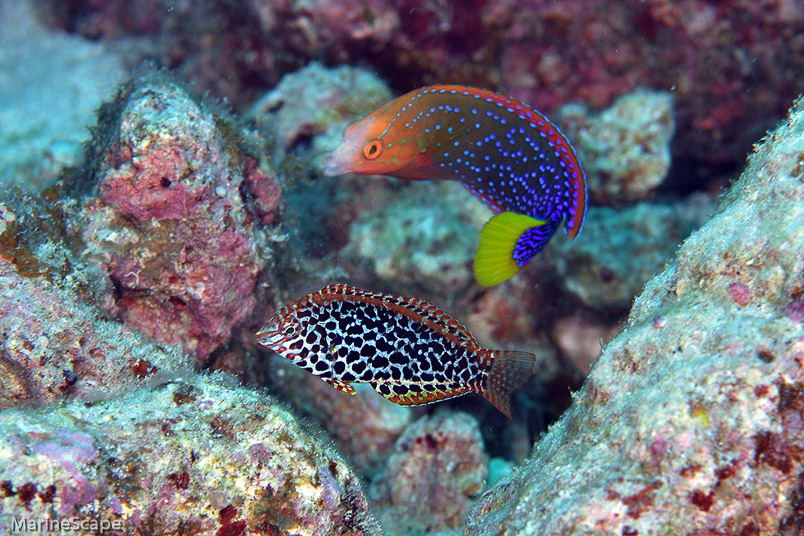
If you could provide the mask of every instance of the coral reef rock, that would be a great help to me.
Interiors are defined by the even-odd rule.
[[[271,387],[284,395],[298,408],[313,419],[317,420],[333,439],[341,452],[348,457],[353,466],[365,475],[373,475],[384,463],[396,440],[409,424],[414,409],[397,405],[383,398],[368,384],[353,384],[357,394],[353,396],[332,388],[318,377],[313,376],[281,357],[276,357],[270,363]]]
[[[372,264],[374,272],[378,277],[410,292],[425,290],[434,295],[451,297],[475,282],[471,264],[477,247],[479,230],[493,214],[456,182],[443,181],[435,183],[418,183],[406,185],[384,205],[369,207],[351,224],[350,243],[344,255],[353,254]],[[374,180],[369,176],[362,181]]]
[[[335,125],[341,125],[358,119],[392,98],[390,90],[382,80],[365,70],[344,65],[334,69],[326,68],[316,61],[298,71],[284,75],[278,85],[252,105],[245,118],[254,120],[262,132],[275,137],[276,145],[275,156],[280,157],[311,138],[314,143],[329,137],[319,136]],[[328,149],[333,149],[339,142],[340,132],[333,132],[333,139],[336,133],[339,139],[334,139]],[[322,147],[313,147],[316,151]]]
[[[665,178],[671,163],[670,144],[674,131],[673,98],[669,93],[651,91],[642,89],[619,97],[612,106],[597,115],[583,105],[572,104],[562,107],[556,118],[560,123],[577,150],[587,177],[590,201],[594,205],[630,202],[646,198]]]
[[[84,263],[70,251],[57,211],[38,197],[5,192],[0,202],[0,359],[0,408],[22,405],[43,405],[74,398],[106,398],[149,381],[154,374],[175,374],[176,370],[189,368],[192,362],[175,346],[157,345],[148,341],[141,335],[103,314],[114,309],[113,290],[104,271],[95,263]]]
[[[71,403],[54,410],[5,410],[0,416],[0,526],[9,528],[12,520],[70,520],[117,528],[120,534],[182,534],[230,536],[250,534],[365,535],[380,534],[357,479],[333,450],[302,428],[292,416],[264,394],[232,386],[230,376],[187,376],[160,383],[109,402]]]
[[[563,103],[581,101],[598,110],[610,105],[615,98],[641,87],[671,89],[677,98],[678,152],[710,166],[697,176],[705,178],[725,162],[737,166],[746,148],[746,132],[763,132],[804,87],[800,74],[804,68],[804,7],[794,0],[767,4],[753,0],[733,0],[727,3],[656,0],[641,2],[570,0],[486,0],[469,4],[448,1],[334,0],[281,1],[255,0],[234,4],[229,0],[178,3],[172,0],[151,0],[135,5],[117,0],[75,0],[67,10],[59,0],[47,0],[62,25],[95,39],[111,40],[123,35],[158,35],[161,63],[184,72],[194,81],[237,104],[254,100],[254,94],[277,83],[281,75],[317,58],[329,64],[362,64],[384,76],[399,91],[445,80],[496,89],[552,114]]]
[[[270,285],[262,283],[273,240],[277,239],[281,188],[272,171],[259,161],[263,148],[259,139],[242,130],[230,117],[215,113],[188,94],[181,86],[158,73],[137,78],[121,88],[115,101],[103,107],[90,149],[86,170],[71,183],[72,194],[81,201],[69,219],[70,230],[86,245],[87,257],[103,262],[118,292],[117,302],[123,320],[155,341],[180,344],[200,361],[230,339],[233,328],[246,322],[258,304],[271,303]]]
[[[409,426],[398,440],[384,472],[371,484],[370,495],[387,533],[398,535],[415,535],[443,529],[447,530],[461,527],[473,500],[482,491],[488,472],[488,458],[485,452],[477,421],[465,412],[440,412],[434,416],[422,418]]]
[[[713,534],[799,534],[803,531],[804,469],[802,412],[804,408],[804,326],[801,312],[804,288],[804,100],[797,101],[786,122],[759,143],[742,176],[724,198],[715,216],[680,247],[675,260],[648,284],[636,301],[623,331],[608,344],[570,408],[537,445],[527,463],[484,495],[471,513],[465,533],[470,535]]]
[[[593,307],[627,308],[648,279],[663,268],[681,242],[710,217],[713,211],[713,201],[702,193],[670,204],[642,203],[626,208],[590,207],[582,234],[575,241],[553,240],[550,245],[557,253],[552,257],[556,271],[566,292],[580,299],[585,305]]]

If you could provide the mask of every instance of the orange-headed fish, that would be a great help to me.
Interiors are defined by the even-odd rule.
[[[580,232],[585,218],[587,194],[585,176],[573,147],[557,127],[539,112],[516,100],[488,91],[462,86],[436,85],[415,90],[386,104],[346,130],[340,145],[324,163],[324,174],[332,176],[346,173],[381,174],[408,179],[458,180],[496,214],[482,229],[474,265],[476,278],[481,285],[493,286],[516,274],[546,243],[565,219],[565,232],[573,239]]]
[[[395,403],[403,405],[421,405],[474,392],[480,394],[510,418],[510,394],[524,384],[535,371],[535,355],[524,352],[483,349],[467,329],[443,311],[423,300],[364,291],[343,285],[332,285],[286,305],[276,312],[256,334],[259,343],[271,349],[341,391],[355,395],[352,383],[368,383],[382,396]]]

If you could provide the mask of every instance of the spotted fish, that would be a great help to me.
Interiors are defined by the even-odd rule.
[[[524,384],[535,371],[535,355],[526,352],[483,349],[469,331],[445,312],[423,300],[371,292],[337,284],[305,296],[280,308],[256,334],[258,341],[335,388],[354,395],[353,383],[368,383],[384,398],[401,405],[421,405],[473,392],[479,393],[510,419],[510,394]]]
[[[436,85],[415,90],[384,105],[347,129],[340,144],[324,163],[324,173],[331,176],[348,173],[389,175],[406,179],[458,180],[496,214],[482,229],[474,265],[476,278],[481,285],[493,286],[514,275],[539,252],[565,219],[565,233],[573,240],[580,231],[585,219],[587,195],[585,176],[573,147],[557,127],[539,112],[516,100],[488,91],[462,86]]]

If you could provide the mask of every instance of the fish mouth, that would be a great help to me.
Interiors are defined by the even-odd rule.
[[[269,332],[257,331],[256,336],[257,342],[261,345],[266,347],[285,357],[296,355],[301,353],[303,349],[293,349],[286,346],[291,342],[280,333],[276,332],[273,333]]]
[[[265,332],[260,331],[256,333],[256,339],[259,344],[265,346],[272,346],[272,338],[270,334]]]
[[[344,161],[344,157],[338,154],[337,150],[323,161],[323,172],[325,176],[335,176],[347,173],[349,170]]]

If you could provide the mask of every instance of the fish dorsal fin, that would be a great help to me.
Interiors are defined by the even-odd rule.
[[[319,294],[330,295],[353,296],[355,300],[398,311],[410,317],[418,316],[455,337],[460,344],[479,345],[476,339],[466,327],[439,308],[424,300],[413,298],[366,291],[342,284],[333,284],[321,290]]]

